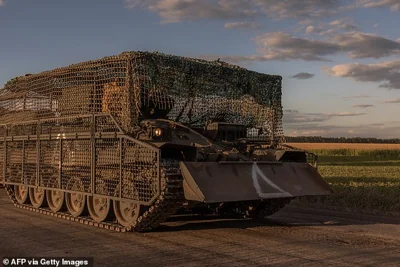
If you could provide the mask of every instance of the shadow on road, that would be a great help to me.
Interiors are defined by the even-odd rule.
[[[196,215],[176,215],[168,219],[168,221],[153,231],[159,232],[178,231],[226,228],[234,228],[243,229],[261,227],[289,227],[293,228],[298,227],[325,227],[336,226],[359,225],[382,224],[400,224],[400,218],[392,216],[350,212],[306,207],[294,205],[290,205],[277,213],[262,220],[240,219],[224,219],[216,216]]]

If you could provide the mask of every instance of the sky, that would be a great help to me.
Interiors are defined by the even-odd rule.
[[[400,138],[400,24],[400,0],[249,0],[71,0],[65,1],[43,0],[0,0],[0,87],[11,78],[29,73],[35,73],[83,61],[95,59],[128,51],[159,51],[165,53],[213,60],[220,59],[255,71],[282,76],[283,127],[285,135],[296,136],[306,135],[329,136],[393,138]]]

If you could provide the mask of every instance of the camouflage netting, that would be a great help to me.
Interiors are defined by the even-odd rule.
[[[141,119],[163,117],[195,127],[204,127],[208,122],[219,121],[244,124],[251,128],[255,128],[257,134],[262,132],[264,136],[279,143],[283,137],[281,121],[282,117],[281,94],[281,76],[263,74],[218,61],[211,61],[147,52],[125,52],[118,55],[80,63],[36,74],[15,78],[6,83],[0,94],[0,123],[16,123],[21,121],[99,113],[111,113],[126,132],[133,132]]]

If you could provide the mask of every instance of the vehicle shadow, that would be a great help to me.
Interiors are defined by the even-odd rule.
[[[280,211],[273,215],[260,220],[225,218],[215,216],[201,215],[176,215],[171,217],[163,224],[159,228],[152,230],[156,232],[167,232],[182,231],[230,228],[244,229],[262,227],[285,227],[289,228],[310,227],[327,227],[338,226],[359,225],[382,224],[400,224],[400,217],[377,214],[370,214],[366,213],[345,211],[332,209],[309,207],[300,204],[291,204]]]
[[[153,230],[153,232],[172,232],[176,231],[199,230],[211,229],[230,228],[235,228],[242,229],[258,227],[267,226],[283,226],[277,222],[276,222],[267,218],[262,221],[258,221],[247,219],[223,219],[214,217],[202,216],[191,216],[190,218],[186,217],[176,216],[178,217],[171,217],[167,222],[163,224],[158,228]]]

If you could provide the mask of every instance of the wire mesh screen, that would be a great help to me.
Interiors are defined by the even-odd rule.
[[[110,196],[120,197],[118,185],[120,184],[120,139],[110,138],[104,138],[102,139],[97,139],[95,143],[95,158],[96,156],[95,165],[95,194]]]
[[[35,123],[27,123],[25,124],[20,124],[8,125],[8,133],[6,133],[10,136],[29,135],[36,135],[37,133],[37,124]]]
[[[281,98],[281,77],[259,73],[218,61],[209,61],[148,52],[126,52],[118,55],[80,63],[32,75],[18,77],[7,82],[0,94],[0,121],[4,123],[98,113],[112,114],[120,126],[128,133],[136,130],[140,120],[146,118],[167,118],[193,126],[205,126],[206,123],[214,121],[240,123],[252,128],[259,129],[257,136],[272,140],[279,143],[283,136],[281,122],[282,115]]]
[[[63,135],[70,133],[89,133],[91,129],[91,119],[90,115],[85,117],[71,117],[52,119],[48,119],[41,121],[40,126],[40,134],[49,134],[55,136],[59,138]]]
[[[4,156],[5,152],[4,146],[6,144],[2,141],[0,141],[0,184],[5,182],[4,171],[3,173],[5,160]]]
[[[28,183],[23,181],[22,169],[23,163],[22,165],[23,149],[23,142],[21,141],[11,141],[7,142],[7,158],[5,162],[7,167],[6,174],[6,182],[13,183]]]
[[[127,199],[136,200],[146,202],[150,201],[157,193],[159,186],[158,172],[159,160],[158,153],[156,150],[145,147],[138,144],[132,140],[124,139],[122,141],[121,165],[122,175],[122,188],[121,197]]]
[[[23,175],[24,179],[27,183],[28,184],[33,186],[37,185],[37,172],[36,174],[37,166],[37,142],[35,141],[23,141],[24,158],[23,165]]]
[[[107,115],[109,116],[96,116],[95,119],[95,132],[119,132],[120,130],[117,126],[113,120],[111,116]]]
[[[119,86],[124,86],[127,73],[127,61],[126,56],[112,56],[93,61],[84,62],[36,74],[17,77],[7,82],[2,90],[0,90],[0,121],[5,124],[17,122],[52,118],[56,118],[80,115],[84,115],[103,112],[102,107],[104,89],[115,83]],[[73,122],[71,120],[70,126],[78,127],[81,122],[77,121]],[[52,122],[55,126],[56,121]],[[63,129],[67,130],[68,126]],[[127,95],[128,91],[124,93]]]
[[[39,173],[39,186],[49,188],[60,188],[59,178],[60,176],[59,166],[60,158],[60,147],[61,143],[60,140],[40,140],[40,150]]]
[[[63,190],[70,190],[90,193],[92,192],[91,183],[91,140],[67,140],[62,141],[62,152],[61,156],[62,160],[61,172],[62,176],[62,180],[61,185]]]

